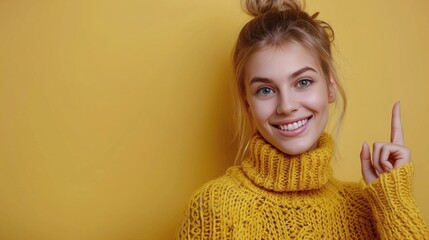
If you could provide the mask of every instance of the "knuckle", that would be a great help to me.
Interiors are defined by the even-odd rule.
[[[408,147],[401,145],[394,145],[400,148],[401,150],[402,148],[402,151],[408,154],[409,154],[411,153],[411,149]]]
[[[406,147],[405,146],[405,151],[410,157],[411,153],[411,149]]]

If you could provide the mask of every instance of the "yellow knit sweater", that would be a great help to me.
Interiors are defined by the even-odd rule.
[[[367,186],[363,184],[341,182],[332,177],[332,171],[329,163],[333,153],[333,142],[329,135],[324,132],[319,141],[319,147],[313,151],[292,157],[285,155],[268,143],[259,135],[255,135],[250,146],[250,156],[239,166],[234,166],[228,169],[225,175],[206,184],[194,194],[178,233],[178,239],[390,239],[429,239],[429,232],[415,203],[411,190],[411,181],[414,169],[410,163],[381,175],[378,180]]]

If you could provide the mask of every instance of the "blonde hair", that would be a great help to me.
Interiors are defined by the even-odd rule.
[[[331,85],[330,80],[334,83],[336,92],[340,99],[336,98],[336,107],[340,108],[336,125],[337,132],[344,116],[346,105],[346,97],[342,86],[339,80],[332,56],[331,47],[334,37],[334,32],[332,28],[328,23],[317,19],[318,13],[316,13],[311,16],[303,10],[302,6],[299,2],[292,0],[245,0],[243,5],[244,11],[253,17],[240,31],[233,53],[233,68],[235,76],[235,81],[233,85],[235,94],[235,114],[236,132],[235,136],[237,141],[238,149],[235,161],[237,163],[247,156],[248,145],[253,133],[253,128],[247,107],[245,89],[245,70],[247,62],[254,53],[266,47],[278,47],[289,42],[295,42],[300,44],[318,58],[322,71],[329,87]]]

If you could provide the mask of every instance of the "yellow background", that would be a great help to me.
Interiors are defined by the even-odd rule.
[[[232,128],[229,83],[231,79],[230,54],[236,37],[247,18],[241,11],[238,0],[137,1],[133,0],[73,0],[49,1],[0,0],[0,239],[50,240],[65,239],[117,240],[124,239],[172,239],[192,192],[205,182],[220,175],[233,163]],[[362,141],[389,140],[390,110],[395,100],[401,100],[406,144],[411,147],[415,167],[415,196],[427,223],[429,220],[429,195],[427,139],[429,135],[429,78],[427,72],[429,68],[429,34],[427,30],[429,2],[424,0],[341,1],[308,1],[309,12],[320,11],[320,17],[330,23],[336,31],[336,58],[349,100],[349,106],[339,145],[341,158],[334,162],[336,174],[340,179],[356,181],[360,179],[359,151]]]

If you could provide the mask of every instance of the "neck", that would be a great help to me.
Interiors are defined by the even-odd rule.
[[[285,154],[270,144],[261,135],[256,134],[251,141],[250,148],[250,155],[247,159],[243,161],[242,166],[244,172],[255,184],[266,189],[278,192],[293,191],[301,191],[317,189],[323,186],[329,179],[332,175],[332,170],[329,163],[333,152],[333,140],[327,133],[323,133],[319,139],[318,147],[311,151],[303,153],[299,155],[292,156]]]

